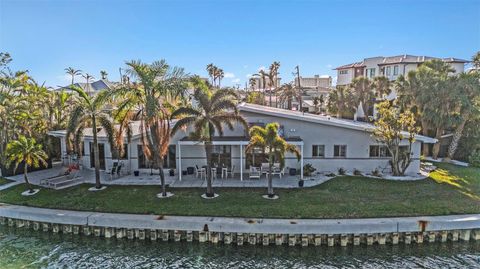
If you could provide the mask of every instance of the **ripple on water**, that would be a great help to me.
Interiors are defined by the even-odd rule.
[[[386,246],[334,248],[322,247],[309,247],[305,248],[282,246],[243,246],[243,247],[180,242],[174,243],[118,240],[36,232],[23,230],[15,230],[5,227],[0,227],[0,268],[142,268],[304,268],[480,268],[480,242],[435,244]]]

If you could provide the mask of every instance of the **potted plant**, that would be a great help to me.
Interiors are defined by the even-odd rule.
[[[308,177],[313,175],[312,174],[316,171],[316,168],[313,167],[312,164],[308,163],[309,164],[305,164],[303,170],[303,175]]]
[[[304,185],[304,180],[302,179],[301,178],[298,182],[298,186],[301,187],[305,186]]]

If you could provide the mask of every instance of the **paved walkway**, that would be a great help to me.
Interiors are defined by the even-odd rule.
[[[9,188],[23,183],[22,181],[13,181],[15,182],[11,182],[6,184],[0,185],[0,191],[4,190]]]
[[[101,178],[102,184],[109,185],[160,185],[159,175],[147,173],[142,173],[137,177],[133,175],[125,175],[112,177],[101,170]],[[255,188],[267,186],[267,180],[265,174],[259,179],[249,179],[248,174],[244,174],[244,179],[242,182],[238,174],[231,178],[223,179],[219,177],[213,181],[213,187],[229,187],[233,188],[240,187],[250,187]],[[183,176],[181,182],[177,176],[173,176],[165,175],[166,184],[174,188],[183,188],[187,187],[202,188],[206,187],[206,183],[205,179],[200,179],[192,175]],[[59,176],[65,174],[66,168],[58,165],[52,168],[29,173],[30,182],[35,185],[40,185],[41,180]],[[275,188],[298,188],[299,177],[286,175],[281,178],[275,176],[273,180],[273,184]],[[320,174],[304,179],[304,187],[312,187],[324,183],[332,178]],[[94,170],[84,169],[78,172],[78,176],[82,179],[80,183],[95,183]],[[17,175],[8,178],[15,181],[23,182],[23,175]]]
[[[37,208],[4,204],[0,204],[0,216],[11,218],[42,222],[76,225],[84,225],[104,227],[168,230],[202,231],[207,224],[209,231],[220,232],[295,234],[361,234],[407,232],[420,232],[422,228],[420,221],[425,222],[425,231],[459,230],[464,229],[480,229],[480,214],[412,217],[392,218],[344,219],[283,219],[249,218],[211,217],[165,216],[160,218],[156,215],[143,215],[88,212]]]

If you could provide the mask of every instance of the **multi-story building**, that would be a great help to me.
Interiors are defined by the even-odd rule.
[[[272,86],[269,85],[272,85],[271,81],[269,77],[265,77],[265,86],[262,78],[258,76],[253,76],[253,78],[255,81],[252,90],[268,89]],[[279,88],[281,84],[281,78],[277,78],[277,82],[276,84]],[[273,85],[272,87],[274,87]]]
[[[378,76],[385,76],[391,80],[395,80],[399,76],[408,74],[408,72],[416,69],[427,60],[438,59],[450,64],[455,71],[453,73],[460,73],[464,72],[465,64],[469,62],[466,60],[455,58],[438,58],[426,56],[417,56],[404,54],[404,55],[385,57],[381,56],[377,57],[366,58],[362,61],[340,66],[333,70],[337,70],[337,85],[346,85],[352,82],[353,79],[360,76],[371,78]]]

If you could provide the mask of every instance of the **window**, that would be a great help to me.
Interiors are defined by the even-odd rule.
[[[346,150],[347,146],[345,145],[334,145],[334,157],[346,157]]]
[[[341,75],[343,75],[348,74],[348,70],[340,70],[339,73]]]
[[[150,168],[152,167],[152,163],[147,159],[143,151],[143,149],[142,145],[137,145],[138,161],[138,168]]]
[[[323,145],[312,145],[312,157],[317,157],[324,158],[325,156],[325,146]]]
[[[391,74],[391,68],[392,67],[388,66],[386,68],[386,76],[390,76]]]
[[[169,145],[167,154],[164,158],[164,168],[172,169],[176,169],[176,145]]]
[[[118,155],[118,150],[112,150],[112,159],[118,159],[123,160],[128,159],[128,144],[124,144],[123,147],[123,152],[121,156],[119,158]]]
[[[394,76],[398,75],[399,71],[399,66],[397,65],[394,66],[393,74]]]
[[[388,157],[392,156],[391,155],[387,147],[388,146],[380,145],[371,145],[370,148],[369,152],[369,156],[375,158]]]

